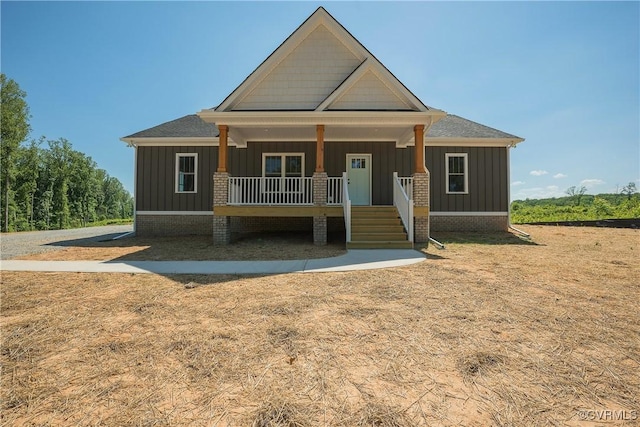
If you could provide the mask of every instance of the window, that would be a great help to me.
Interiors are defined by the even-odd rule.
[[[447,182],[447,194],[468,194],[468,188],[467,153],[445,153],[445,163]]]
[[[284,154],[274,153],[265,153],[263,156],[263,177],[304,177],[304,153],[288,153]]]
[[[197,193],[197,153],[176,153],[176,193]]]
[[[263,153],[263,177],[270,178],[281,178],[266,181],[262,183],[262,190],[264,193],[297,192],[302,192],[301,183],[297,180],[288,180],[282,178],[299,178],[304,177],[304,153]]]

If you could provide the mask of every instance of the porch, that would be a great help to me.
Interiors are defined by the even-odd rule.
[[[385,206],[360,206],[353,203],[349,190],[351,186],[347,171],[340,177],[328,177],[324,174],[315,173],[313,177],[289,177],[283,178],[261,177],[247,177],[217,176],[218,181],[227,178],[227,199],[225,204],[216,206],[214,210],[215,217],[256,217],[283,218],[306,217],[313,217],[314,241],[322,243],[324,237],[316,238],[316,234],[323,234],[326,242],[327,218],[340,218],[344,223],[347,248],[413,248],[414,235],[413,179],[409,177],[398,177],[397,173],[393,173],[393,204]]]

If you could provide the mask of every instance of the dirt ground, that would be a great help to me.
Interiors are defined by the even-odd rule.
[[[534,238],[528,243],[510,234],[476,235],[437,235],[447,246],[446,250],[426,249],[427,261],[407,267],[357,272],[256,276],[181,276],[2,272],[1,307],[2,352],[2,425],[378,426],[569,426],[638,425],[640,412],[639,230],[523,226]]]
[[[314,246],[312,233],[250,233],[234,241],[232,245],[222,248],[213,246],[212,236],[166,237],[130,237],[114,240],[93,241],[87,240],[78,245],[69,247],[58,251],[19,256],[14,259],[59,261],[74,260],[96,260],[105,261],[109,260],[130,261],[151,260],[156,261],[169,260],[173,261],[190,260],[279,260],[312,259],[338,256],[346,253],[344,237],[337,236],[324,246]]]

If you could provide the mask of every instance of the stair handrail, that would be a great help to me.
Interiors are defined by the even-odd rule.
[[[410,242],[414,242],[413,220],[414,216],[413,212],[414,204],[413,199],[408,196],[402,185],[397,172],[393,172],[393,193],[394,205],[398,211],[403,224],[407,232],[408,238]]]
[[[351,242],[351,202],[348,189],[348,183],[347,172],[343,172],[342,179],[342,201],[346,233],[346,243]]]

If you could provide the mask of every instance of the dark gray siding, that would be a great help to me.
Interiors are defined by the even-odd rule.
[[[315,170],[315,155],[316,147],[315,142],[249,142],[246,148],[240,148],[230,147],[229,151],[228,168],[229,172],[232,176],[245,177],[257,177],[262,176],[262,153],[305,153],[305,176],[309,177],[312,176]]]
[[[507,148],[503,147],[426,147],[426,165],[430,172],[431,182],[430,211],[507,212],[508,208]],[[446,194],[445,153],[468,153],[468,178],[469,190],[468,194],[460,195]]]
[[[356,154],[371,154],[372,160],[372,205],[393,205],[393,191],[392,182],[393,172],[398,172],[399,176],[410,176],[412,172],[412,167],[414,160],[414,148],[396,149],[394,142],[351,142],[347,143],[337,142],[325,142],[325,170],[329,176],[341,176],[346,170],[346,155],[351,153]]]
[[[217,167],[218,155],[218,148],[202,146],[190,147],[138,147],[137,159],[136,208],[140,211],[212,211],[213,190],[212,185],[213,173]],[[176,153],[198,153],[197,193],[180,194],[175,192],[175,179]]]

